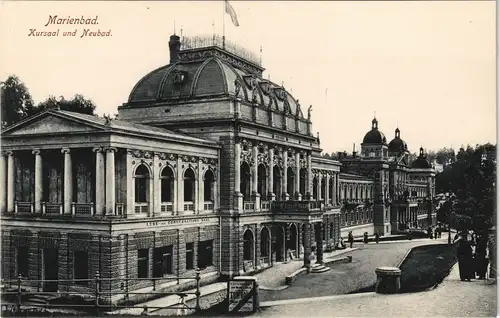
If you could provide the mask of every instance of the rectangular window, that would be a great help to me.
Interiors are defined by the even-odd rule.
[[[139,249],[138,252],[137,264],[137,268],[138,278],[148,278],[149,276],[149,261],[149,249]]]
[[[193,269],[194,267],[194,243],[186,243],[186,269]]]
[[[213,240],[208,240],[206,241],[200,241],[198,244],[198,267],[201,269],[205,268],[209,266],[213,265]]]
[[[28,247],[18,247],[17,250],[17,268],[18,274],[19,274],[23,277],[29,277],[29,269],[28,271],[29,265],[29,252]]]
[[[88,252],[84,251],[77,251],[73,252],[73,276],[75,280],[82,279],[88,279],[89,266],[88,265]],[[80,285],[88,285],[88,281],[76,281],[75,284]]]
[[[157,278],[158,277],[163,277],[170,274],[173,274],[173,247],[171,244],[170,246],[166,246],[154,249],[153,256],[154,267],[153,270],[153,277]]]

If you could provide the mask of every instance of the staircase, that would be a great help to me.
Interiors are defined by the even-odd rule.
[[[316,263],[311,266],[311,273],[323,273],[331,270],[332,269],[321,264]]]
[[[38,294],[33,295],[30,295],[27,299],[23,301],[24,304],[28,304],[38,306],[43,306],[48,304],[51,299],[58,298],[56,294]]]

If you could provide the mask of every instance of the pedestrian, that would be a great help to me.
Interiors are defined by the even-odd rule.
[[[457,252],[457,256],[459,265],[459,274],[461,281],[469,281],[472,277],[473,265],[472,258],[473,260],[472,252],[472,248],[469,241],[467,239],[467,235],[465,232],[458,240]]]
[[[368,232],[364,232],[364,243],[367,244],[369,240],[368,237]]]
[[[478,278],[482,280],[486,279],[486,273],[488,264],[487,245],[487,241],[486,237],[484,233],[477,236],[476,250],[475,254],[476,272]]]
[[[348,241],[350,245],[350,248],[354,247],[353,246],[354,238],[352,232],[353,231],[349,231],[348,237]]]
[[[380,237],[377,231],[375,234],[375,240],[378,245]]]

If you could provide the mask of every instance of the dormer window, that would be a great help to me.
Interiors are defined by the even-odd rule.
[[[173,80],[175,84],[182,84],[184,82],[185,78],[185,73],[181,71],[176,71],[174,74],[174,78]]]

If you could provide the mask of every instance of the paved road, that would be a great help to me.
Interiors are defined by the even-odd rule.
[[[255,317],[379,317],[495,317],[497,312],[496,285],[490,285],[487,281],[476,280],[469,282],[460,282],[457,265],[455,266],[448,278],[434,290],[424,292],[388,295],[370,293],[350,295],[345,295],[312,299],[294,300],[287,303],[266,308]]]
[[[376,283],[376,278],[375,269],[380,266],[397,266],[404,257],[407,252],[414,246],[428,244],[442,243],[443,240],[421,240],[417,241],[405,241],[395,242],[388,244],[355,244],[359,249],[344,255],[353,255],[353,263],[337,264],[331,265],[332,270],[324,273],[312,274],[301,276],[288,288],[281,291],[260,291],[259,295],[260,301],[265,301],[291,299],[306,297],[316,297],[345,294],[359,290],[370,286]]]

